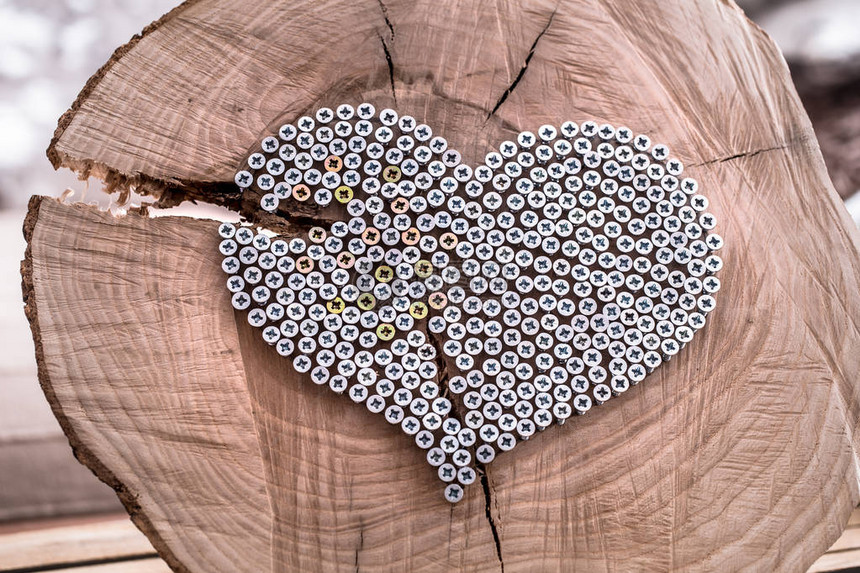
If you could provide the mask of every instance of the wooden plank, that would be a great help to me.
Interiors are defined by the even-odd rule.
[[[141,560],[125,561],[95,565],[62,569],[60,573],[172,573],[170,568],[161,558],[150,558]]]
[[[16,532],[0,533],[0,572],[41,568],[66,564],[71,566],[77,563],[113,560],[124,560],[146,556],[153,557],[157,555],[150,542],[134,525],[126,515],[88,523],[81,523]]]
[[[839,571],[860,566],[860,548],[845,551],[833,552],[828,552],[821,557],[808,569],[807,573],[822,573]]]
[[[828,553],[856,549],[860,549],[860,528],[856,527],[851,527],[846,529],[836,542],[828,549]]]
[[[839,570],[849,567],[860,567],[860,506],[852,512],[845,530],[839,538],[810,568],[807,573],[820,573]]]
[[[86,514],[69,516],[65,515],[11,521],[0,523],[0,536],[31,531],[35,531],[95,524],[126,518],[126,514],[120,511],[109,512],[90,513]]]

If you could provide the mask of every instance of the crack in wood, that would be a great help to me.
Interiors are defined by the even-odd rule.
[[[123,205],[133,192],[143,197],[151,197],[157,200],[150,206],[161,209],[171,207],[186,201],[200,200],[239,212],[242,200],[242,193],[232,180],[220,181],[172,178],[166,179],[139,172],[130,174],[121,172],[101,162],[89,159],[74,159],[64,155],[61,159],[61,166],[68,168],[82,180],[92,177],[101,180],[104,185],[102,190],[106,195],[119,194],[116,204]]]
[[[487,117],[487,121],[492,117],[506,100],[516,87],[523,77],[535,53],[538,43],[548,30],[552,23],[557,12],[558,6],[555,7],[546,24],[532,43],[523,65],[515,78],[498,100],[494,107]]]
[[[377,33],[382,46],[388,69],[390,86],[395,105],[397,104],[397,100],[394,77],[394,66],[390,50],[388,44],[381,34]],[[388,9],[382,0],[377,0],[378,5],[383,17],[385,24],[389,31],[390,36],[390,40],[393,44],[395,37],[395,29],[388,15]]]
[[[485,513],[493,538],[496,549],[496,554],[500,564],[501,572],[504,573],[504,563],[502,557],[501,544],[495,520],[492,514],[492,508],[494,501],[486,470],[486,466],[476,460],[476,467],[480,476],[485,499]],[[429,342],[437,349],[437,363],[439,364],[440,384],[446,396],[451,402],[451,415],[458,420],[464,419],[460,414],[457,401],[452,398],[448,385],[449,374],[444,356],[441,351],[441,341],[428,329],[427,333]]]
[[[360,568],[359,561],[359,554],[362,549],[364,544],[363,526],[364,525],[360,524],[359,534],[359,544],[355,551],[355,558],[354,562],[355,568],[355,572],[359,573]]]
[[[392,42],[395,37],[395,33],[394,28],[388,16],[388,10],[386,5],[381,0],[377,0],[379,6],[383,16],[385,22],[390,32]]]
[[[476,462],[479,472],[481,485],[484,492],[485,500],[485,509],[486,517],[490,526],[493,539],[495,544],[497,557],[500,565],[501,572],[504,573],[504,563],[502,555],[502,551],[500,538],[495,520],[492,514],[492,508],[494,501],[491,488],[486,470],[486,466],[480,462]]]
[[[442,349],[442,344],[432,331],[428,328],[426,332],[429,341],[436,351],[436,362],[438,369],[440,386],[443,390],[443,396],[447,397],[451,402],[452,406],[452,412],[457,419],[460,419],[456,402],[450,397],[450,393],[448,385],[449,376],[447,368],[447,364]]]
[[[692,166],[697,167],[714,164],[715,163],[723,163],[742,158],[749,158],[764,153],[779,150],[783,150],[789,148],[791,144],[785,144],[781,145],[738,153],[729,156],[713,159],[696,164]]]
[[[282,214],[279,213],[278,217],[284,219],[293,226],[300,228],[302,230],[307,230],[315,226],[330,225],[336,221],[321,216],[309,215],[299,215],[286,212]]]
[[[395,87],[394,74],[394,67],[392,58],[387,44],[381,34],[377,34],[382,45],[388,69],[390,86],[395,104],[397,104],[397,99]]]

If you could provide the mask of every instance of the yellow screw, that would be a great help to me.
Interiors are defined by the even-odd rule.
[[[329,312],[334,314],[338,314],[343,311],[344,307],[344,301],[340,297],[336,297],[336,298],[328,302],[326,306]]]
[[[421,278],[427,278],[432,275],[433,269],[433,265],[428,261],[423,259],[416,262],[414,266],[416,275],[417,275]]]
[[[384,169],[383,173],[383,177],[386,182],[395,183],[399,181],[401,177],[401,171],[399,167],[395,166],[389,166]]]
[[[335,197],[337,201],[343,204],[347,203],[352,200],[354,194],[352,188],[344,185],[337,188],[335,192]]]
[[[409,312],[412,317],[416,319],[421,319],[426,317],[428,312],[427,305],[420,301],[416,301],[411,304]]]
[[[376,331],[378,338],[383,341],[390,341],[395,336],[396,332],[395,328],[389,324],[381,324],[377,327]]]
[[[375,277],[378,282],[386,283],[391,281],[393,278],[393,271],[390,267],[386,265],[382,265],[376,269],[375,273]]]
[[[366,293],[358,298],[357,303],[359,308],[364,311],[370,310],[374,308],[376,300],[374,294]]]

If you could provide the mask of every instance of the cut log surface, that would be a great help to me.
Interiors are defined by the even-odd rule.
[[[190,198],[233,207],[251,219],[258,215],[232,185],[233,174],[250,148],[276,127],[320,106],[363,101],[395,108],[429,124],[471,163],[518,130],[574,119],[625,125],[670,145],[709,198],[726,243],[718,310],[683,353],[617,400],[532,438],[488,465],[483,484],[469,487],[461,503],[448,505],[420,450],[382,419],[296,374],[230,306],[212,221],[110,214],[35,197],[24,229],[30,246],[21,271],[43,388],[79,459],[116,490],[137,525],[176,571],[475,570],[533,571],[804,570],[837,539],[860,496],[858,464],[860,405],[860,238],[829,181],[811,128],[777,48],[734,4],[716,0],[515,2],[190,0],[170,13],[113,56],[62,119],[48,153],[52,162],[163,198],[163,205]]]

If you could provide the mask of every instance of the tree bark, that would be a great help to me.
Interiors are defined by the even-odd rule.
[[[472,163],[516,131],[571,119],[623,124],[669,144],[708,196],[726,242],[719,309],[684,352],[622,397],[579,419],[549,429],[489,464],[481,487],[472,486],[455,507],[444,501],[420,451],[382,419],[298,375],[230,308],[212,222],[180,218],[116,217],[92,208],[34,197],[24,226],[29,246],[22,268],[25,302],[36,343],[40,382],[79,459],[116,490],[135,522],[176,571],[449,570],[650,570],[804,570],[838,537],[858,499],[860,325],[860,240],[828,178],[812,130],[776,46],[731,3],[719,0],[478,2],[191,0],[171,12],[113,55],[62,118],[47,154],[55,165],[104,178],[112,190],[148,192],[166,206],[189,198],[229,206],[252,220],[259,214],[232,186],[233,173],[249,149],[276,127],[322,105],[368,100],[428,122]]]

